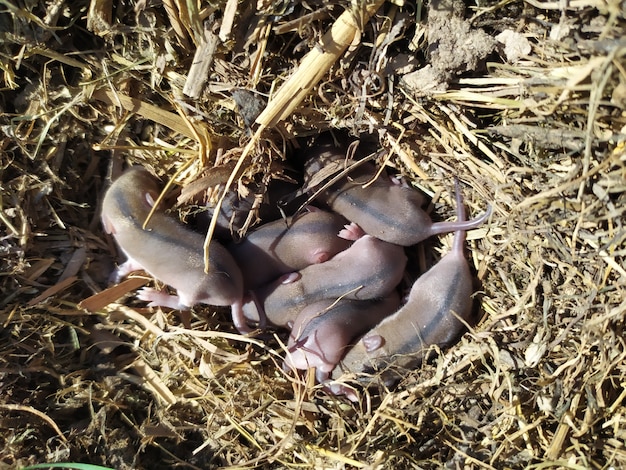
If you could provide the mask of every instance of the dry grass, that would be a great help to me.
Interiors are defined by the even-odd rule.
[[[2,267],[0,281],[0,469],[54,461],[92,462],[116,468],[479,468],[617,468],[626,466],[625,347],[626,68],[625,13],[623,3],[589,0],[484,2],[452,14],[453,2],[386,4],[367,22],[347,13],[338,21],[349,2],[215,2],[210,5],[172,0],[161,2],[66,1],[0,2],[0,110]],[[331,128],[370,135],[388,152],[389,162],[433,198],[431,207],[438,218],[454,218],[450,189],[453,174],[463,181],[470,214],[479,214],[489,201],[495,209],[488,226],[470,233],[468,248],[480,285],[481,322],[452,348],[408,374],[396,390],[364,394],[359,405],[328,396],[309,379],[297,380],[280,371],[281,338],[247,339],[234,335],[227,316],[208,307],[196,307],[190,319],[146,308],[125,294],[149,280],[136,278],[113,291],[104,290],[116,250],[102,232],[97,210],[107,178],[127,162],[143,164],[176,184],[188,185],[207,167],[212,184],[230,179],[243,191],[253,175],[277,178],[295,140]],[[521,34],[507,46],[522,53],[516,60],[493,37],[507,29]],[[342,28],[342,47],[334,51],[323,35],[332,28]],[[445,58],[446,24],[462,39]],[[234,90],[253,90],[261,100],[236,104]],[[425,248],[446,251],[450,236],[430,242]],[[479,41],[489,54],[476,58]],[[298,88],[286,79],[296,70]]]

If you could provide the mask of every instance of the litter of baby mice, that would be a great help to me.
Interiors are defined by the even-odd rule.
[[[357,400],[354,390],[336,382],[346,373],[364,376],[360,383],[367,385],[373,375],[387,387],[400,377],[394,370],[416,366],[430,346],[448,347],[462,334],[471,312],[472,279],[464,251],[465,231],[481,226],[491,214],[490,206],[479,218],[467,220],[458,180],[456,186],[457,221],[433,222],[423,208],[424,196],[414,189],[400,184],[383,173],[379,175],[373,163],[366,162],[320,191],[304,212],[277,219],[275,215],[250,230],[243,239],[223,242],[211,241],[209,271],[205,272],[203,254],[204,234],[183,224],[157,207],[144,229],[144,223],[160,191],[159,181],[144,168],[132,167],[115,180],[104,196],[102,219],[105,231],[113,236],[127,259],[111,276],[116,282],[133,270],[143,269],[157,280],[176,290],[176,296],[151,288],[142,288],[137,297],[153,306],[187,309],[197,304],[231,307],[234,326],[241,333],[263,332],[267,327],[290,332],[284,357],[284,369],[290,373],[313,368],[318,382],[329,392]],[[452,251],[416,280],[405,303],[401,306],[399,289],[407,264],[406,249],[431,236],[453,231],[455,235]],[[345,150],[322,139],[321,144],[302,150],[305,184],[326,164],[339,161],[346,162]]]

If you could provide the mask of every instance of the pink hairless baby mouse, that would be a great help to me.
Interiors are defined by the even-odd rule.
[[[463,253],[465,238],[465,230],[457,230],[451,251],[415,282],[411,289],[407,303],[397,312],[383,320],[371,330],[346,354],[341,363],[333,372],[333,378],[338,378],[345,372],[374,372],[388,385],[394,382],[399,376],[391,368],[405,369],[414,366],[421,361],[426,350],[432,345],[446,346],[459,338],[470,318],[471,310],[472,280],[468,264]],[[457,212],[459,221],[465,220],[465,211],[457,182],[456,196],[457,202]],[[334,390],[338,393],[344,393],[340,387]]]
[[[119,267],[114,276],[116,281],[133,271],[143,269],[160,281],[176,289],[178,295],[172,295],[149,288],[142,289],[138,294],[138,298],[149,302],[153,306],[165,306],[177,309],[184,309],[199,303],[220,306],[231,306],[234,324],[240,332],[247,333],[252,330],[246,324],[242,309],[243,285],[241,272],[231,255],[223,246],[213,240],[210,245],[209,272],[204,272],[203,246],[204,238],[201,234],[194,232],[160,210],[154,213],[145,229],[142,227],[160,191],[157,180],[144,168],[132,167],[115,180],[105,194],[102,209],[102,220],[106,232],[113,235],[128,260]]]

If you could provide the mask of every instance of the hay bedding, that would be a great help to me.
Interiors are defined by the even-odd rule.
[[[2,197],[0,206],[2,267],[0,306],[0,467],[8,468],[53,461],[92,462],[116,468],[223,467],[304,468],[520,468],[524,467],[617,468],[626,465],[624,298],[625,116],[624,3],[580,0],[568,3],[531,0],[464,5],[458,2],[384,4],[343,52],[326,57],[330,71],[300,69],[302,83],[314,76],[311,93],[281,88],[309,51],[328,52],[318,45],[349,3],[219,2],[197,6],[191,2],[0,2]],[[295,136],[305,138],[330,128],[365,134],[387,151],[388,161],[430,196],[435,217],[452,220],[451,176],[460,176],[472,215],[491,202],[495,211],[488,226],[470,233],[468,249],[480,286],[478,301],[483,320],[456,345],[407,375],[395,392],[364,393],[360,405],[337,399],[280,372],[280,342],[237,338],[224,313],[208,307],[195,308],[188,331],[173,312],[148,309],[124,294],[149,281],[140,277],[102,294],[116,248],[103,236],[96,210],[108,175],[119,171],[125,162],[143,164],[183,187],[204,174],[211,186],[231,176],[242,193],[253,177],[278,178]],[[440,237],[411,255],[423,267],[449,248],[451,237]],[[260,110],[266,130],[253,120]],[[265,100],[283,94],[283,104]],[[181,217],[194,209],[182,203]]]

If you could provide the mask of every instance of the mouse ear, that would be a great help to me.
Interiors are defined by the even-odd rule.
[[[115,235],[115,228],[108,217],[104,215],[102,215],[102,221],[104,229],[107,234],[110,234]]]
[[[361,341],[364,346],[366,351],[369,353],[381,348],[385,343],[385,339],[383,336],[376,334],[368,334],[362,338]]]
[[[154,194],[150,191],[147,191],[145,194],[145,199],[148,204],[150,208],[154,207],[156,199]]]

